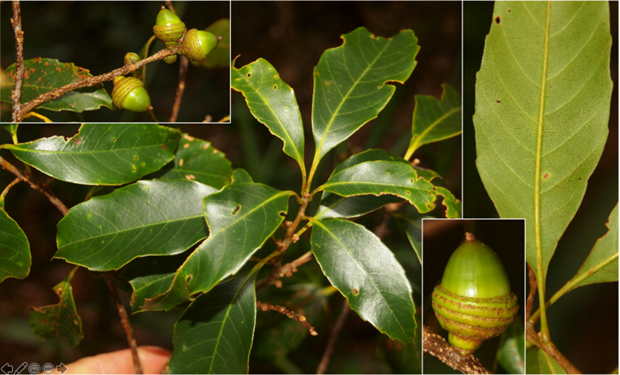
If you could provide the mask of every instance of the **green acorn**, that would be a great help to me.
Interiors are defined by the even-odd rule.
[[[432,305],[441,326],[449,332],[449,343],[458,348],[462,355],[470,354],[478,348],[484,340],[500,335],[512,322],[518,310],[517,296],[511,291],[509,280],[505,269],[499,258],[492,249],[474,238],[471,233],[466,233],[466,241],[453,252],[446,266],[441,284],[436,287],[432,295]]]
[[[127,65],[133,64],[138,62],[141,60],[139,55],[136,53],[133,52],[129,52],[125,55],[124,60],[124,64]]]
[[[182,46],[182,52],[187,58],[193,61],[201,61],[205,59],[209,53],[210,53],[214,50],[221,39],[222,38],[209,32],[195,29],[190,29],[185,35]]]
[[[112,92],[112,99],[116,107],[136,112],[143,112],[151,107],[150,98],[144,87],[144,85],[142,81],[136,78],[131,77],[117,76],[114,80],[114,88]]]
[[[176,14],[166,9],[162,5],[162,8],[158,14],[156,20],[156,24],[153,28],[154,34],[165,44],[168,49],[173,49],[176,45],[178,41],[183,35],[186,29],[185,25]]]

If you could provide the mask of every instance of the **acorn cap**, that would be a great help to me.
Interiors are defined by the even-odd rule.
[[[511,291],[510,284],[507,273],[501,261],[495,252],[489,247],[476,239],[469,233],[467,233],[467,238],[465,242],[455,250],[451,256],[445,269],[441,284],[444,289],[459,296],[482,298],[490,298],[508,295]]]

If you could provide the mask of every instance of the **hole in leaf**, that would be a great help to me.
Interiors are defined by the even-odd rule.
[[[500,16],[497,16],[495,19],[496,24],[500,24]]]
[[[247,73],[246,77],[249,78],[251,77],[251,73]]]
[[[501,100],[498,100],[495,102],[500,103],[501,103]]]
[[[189,284],[193,278],[193,275],[188,275],[185,279],[186,283]]]
[[[231,213],[233,216],[237,214],[240,210],[241,206],[239,205],[237,205],[233,210]]]

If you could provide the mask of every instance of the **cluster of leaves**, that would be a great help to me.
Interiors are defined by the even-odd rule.
[[[604,208],[609,217],[607,234],[598,240],[576,275],[547,301],[546,282],[549,265],[558,243],[582,202],[589,178],[598,163],[606,143],[612,87],[609,65],[611,42],[609,23],[609,4],[605,2],[537,2],[516,4],[497,1],[476,86],[476,112],[474,116],[478,171],[486,189],[502,218],[526,218],[526,260],[535,272],[541,309],[528,316],[530,326],[540,320],[540,343],[535,335],[528,335],[528,343],[538,345],[527,352],[528,372],[542,373],[568,367],[548,350],[539,350],[551,342],[545,310],[562,296],[580,286],[598,283],[618,281],[618,206]]]
[[[43,94],[83,80],[93,77],[89,69],[70,63],[62,62],[54,58],[38,57],[24,61],[24,73],[22,89],[21,103],[27,103]],[[43,110],[55,112],[72,112],[79,114],[88,111],[94,111],[104,108],[116,110],[112,99],[102,82],[90,87],[86,87],[71,91],[36,106],[34,110]],[[221,18],[204,29],[222,37],[221,41],[213,52],[203,62],[192,62],[193,66],[211,69],[230,66],[230,24],[229,19]],[[15,86],[16,62],[0,72],[0,102],[12,104],[11,93]],[[161,44],[153,44],[158,40],[153,34],[140,50],[138,54],[142,60],[148,57],[152,46]],[[147,65],[134,71],[133,76],[147,83],[146,75]],[[168,111],[157,107],[157,112],[163,115]],[[171,92],[175,92],[175,87],[167,88]],[[123,57],[119,56],[117,60],[120,64]],[[154,8],[155,13],[158,8]]]
[[[311,253],[332,286],[331,291],[307,289],[316,298],[311,306],[302,307],[310,324],[320,310],[321,302],[338,289],[358,315],[391,338],[411,346],[417,329],[411,285],[391,250],[374,233],[350,220],[393,203],[414,207],[417,215],[396,214],[420,260],[419,220],[442,200],[447,217],[460,217],[461,205],[435,172],[412,166],[408,161],[376,148],[354,155],[337,166],[329,178],[310,192],[312,180],[321,158],[383,110],[396,88],[386,82],[404,82],[414,69],[418,49],[416,36],[408,29],[389,39],[377,38],[362,27],[344,36],[343,46],[326,51],[315,70],[315,93],[312,128],[317,149],[309,172],[305,168],[303,124],[293,91],[265,59],[233,70],[233,88],[243,93],[254,116],[284,142],[283,151],[298,163],[304,180],[300,192],[282,191],[253,181],[247,171],[232,168],[224,154],[205,141],[156,124],[83,124],[77,134],[69,139],[55,136],[26,143],[17,143],[17,125],[6,125],[16,143],[0,145],[23,162],[56,179],[77,184],[97,186],[123,186],[72,207],[57,226],[57,258],[96,272],[114,272],[131,285],[133,312],[168,310],[190,302],[175,325],[170,373],[246,373],[256,325],[256,279],[262,268],[280,257],[290,243],[297,241],[302,233],[311,228]],[[409,156],[420,146],[460,134],[460,97],[447,85],[442,100],[418,95]],[[81,324],[70,292],[71,275],[55,288],[62,301],[57,305],[32,310],[31,321],[34,330],[41,338],[60,336],[76,344],[81,338]],[[1,209],[3,224],[0,234],[0,279],[27,276],[31,262],[27,239],[20,227]],[[308,202],[321,194],[320,207],[313,217],[304,213]],[[292,196],[300,206],[292,221],[285,222]],[[274,252],[264,252],[270,238],[278,245]],[[298,343],[304,332],[294,331]],[[302,219],[307,224],[294,233]]]

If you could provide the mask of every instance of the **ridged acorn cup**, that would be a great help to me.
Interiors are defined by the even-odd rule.
[[[137,53],[133,52],[129,52],[125,55],[124,60],[124,64],[127,65],[133,64],[138,62],[141,60],[139,55]]]
[[[209,32],[195,29],[190,29],[185,35],[182,46],[182,53],[189,59],[195,61],[201,61],[205,59],[209,53],[210,53],[215,49],[221,38]]]
[[[157,38],[161,40],[165,44],[168,49],[173,49],[177,42],[183,35],[186,29],[185,25],[176,14],[162,7],[156,18],[156,24],[153,28],[153,31]]]
[[[458,348],[462,355],[470,354],[478,348],[484,340],[500,335],[512,322],[518,310],[517,296],[511,290],[509,280],[505,269],[499,258],[493,250],[474,238],[473,234],[467,233],[465,242],[455,250],[451,256],[445,269],[441,284],[436,287],[432,295],[432,305],[441,326],[449,332],[449,343]]]
[[[144,88],[143,82],[136,78],[130,77],[119,76],[114,79],[114,88],[112,92],[112,98],[116,107],[136,112],[142,112],[150,108],[151,104],[149,95]]]

